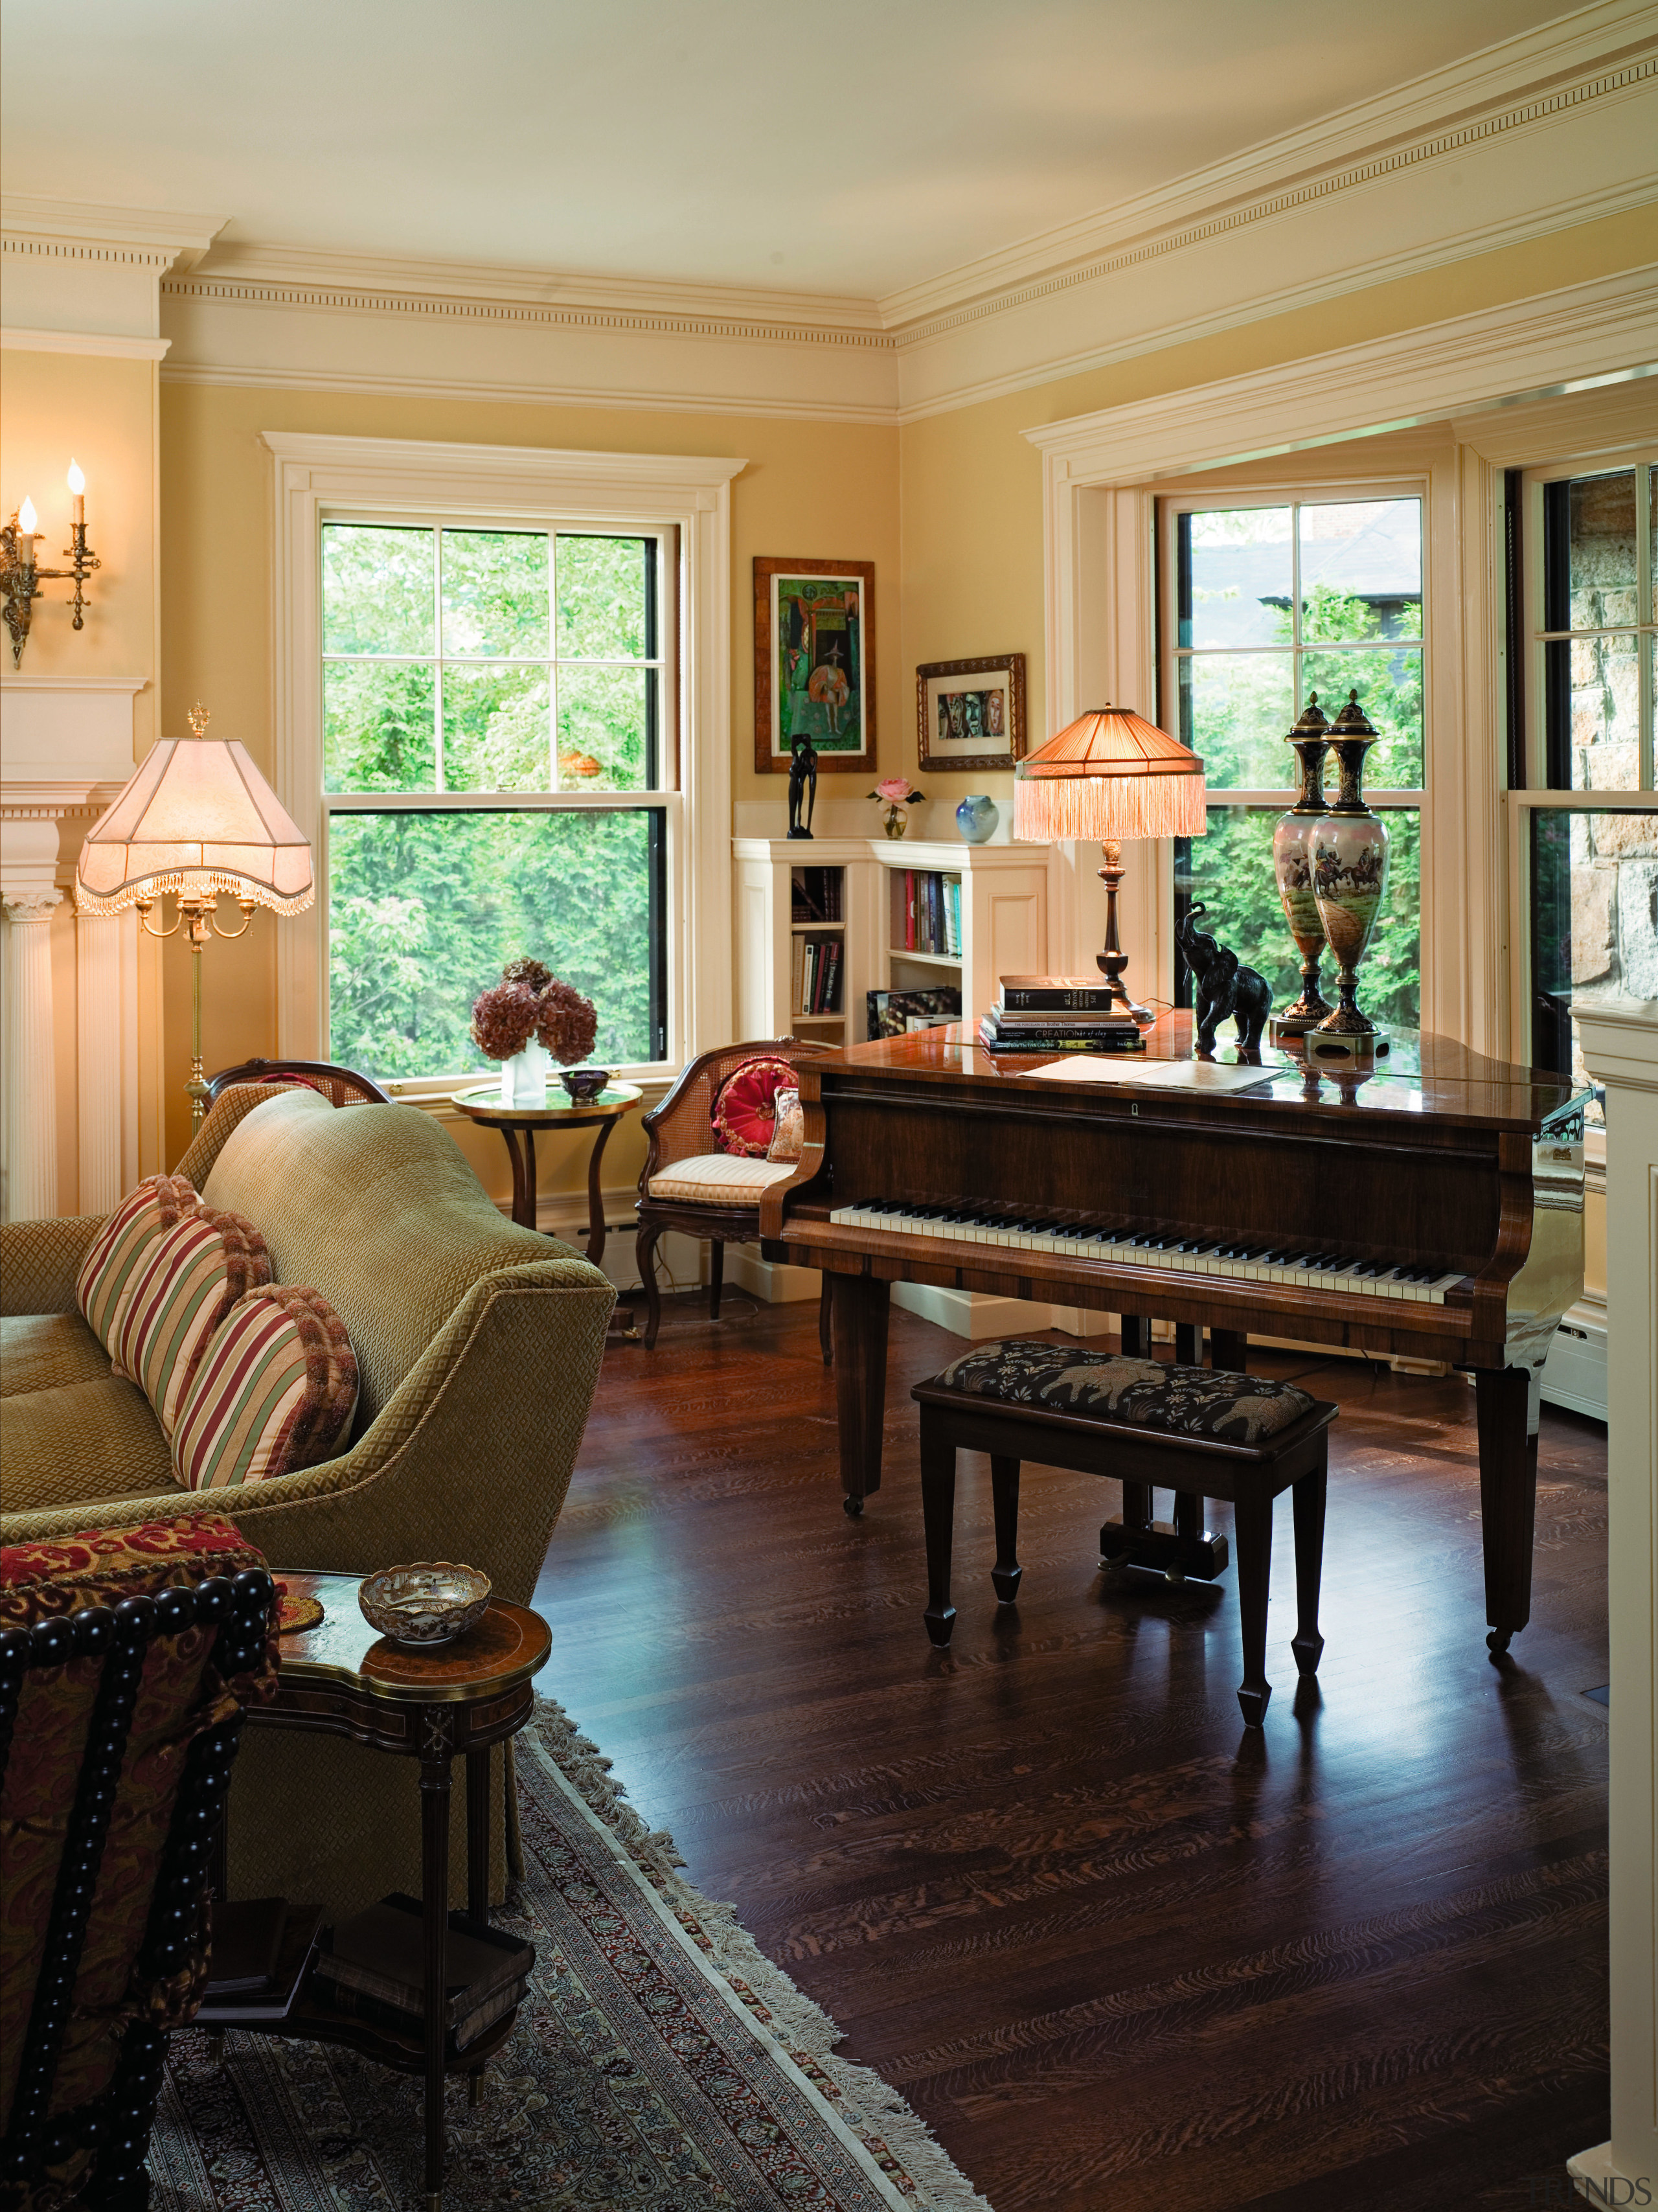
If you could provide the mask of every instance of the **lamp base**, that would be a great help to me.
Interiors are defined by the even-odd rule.
[[[1120,947],[1117,917],[1117,894],[1124,875],[1120,842],[1107,840],[1102,846],[1103,866],[1097,872],[1105,887],[1107,898],[1107,921],[1104,948],[1096,957],[1096,964],[1106,982],[1112,1007],[1120,1006],[1139,1027],[1151,1027],[1157,1018],[1152,1012],[1133,1001],[1121,981],[1128,958]]]

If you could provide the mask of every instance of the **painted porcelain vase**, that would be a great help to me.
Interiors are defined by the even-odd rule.
[[[962,800],[956,810],[956,820],[963,839],[970,845],[987,842],[995,830],[999,819],[999,811],[995,803],[987,794],[970,794]]]
[[[1364,757],[1378,736],[1352,693],[1331,728],[1329,744],[1336,757],[1340,778],[1338,797],[1312,826],[1313,893],[1326,939],[1338,964],[1338,1006],[1320,1023],[1315,1034],[1369,1035],[1376,1027],[1357,1003],[1357,970],[1369,945],[1385,894],[1390,840],[1386,826],[1367,805],[1362,790]]]
[[[519,1053],[501,1061],[501,1099],[505,1107],[544,1107],[552,1058],[545,1048],[532,1040]]]
[[[1273,1036],[1299,1036],[1325,1018],[1332,1010],[1320,991],[1320,966],[1327,939],[1313,888],[1312,833],[1325,812],[1323,772],[1330,726],[1313,692],[1306,710],[1286,741],[1297,754],[1302,788],[1297,803],[1278,819],[1272,842],[1274,873],[1279,899],[1299,955],[1303,988],[1298,1000],[1272,1018]]]

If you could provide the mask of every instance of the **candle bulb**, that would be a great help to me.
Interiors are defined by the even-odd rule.
[[[31,499],[25,495],[17,519],[18,541],[18,556],[24,568],[33,568],[35,557],[34,540],[37,526],[37,517]]]
[[[67,481],[72,495],[72,521],[77,528],[84,525],[84,498],[85,477],[76,461],[72,458],[67,474]]]

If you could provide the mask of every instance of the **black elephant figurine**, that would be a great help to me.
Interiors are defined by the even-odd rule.
[[[1197,919],[1207,910],[1201,902],[1191,904],[1175,932],[1193,978],[1196,1044],[1199,1052],[1212,1053],[1218,1024],[1230,1016],[1234,1018],[1242,1051],[1247,1056],[1257,1054],[1272,1004],[1272,988],[1259,972],[1239,963],[1236,954],[1197,927]]]

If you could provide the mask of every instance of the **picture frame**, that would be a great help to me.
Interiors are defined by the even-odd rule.
[[[1010,770],[1026,751],[1024,654],[1007,653],[918,665],[916,672],[919,762],[920,770]]]
[[[788,774],[794,737],[809,736],[816,752],[817,772],[872,773],[877,763],[873,562],[756,556],[753,562],[755,647],[755,748],[756,772]]]
[[[955,985],[910,990],[878,989],[865,992],[867,1040],[895,1036],[955,1021],[962,1018],[962,994]]]

